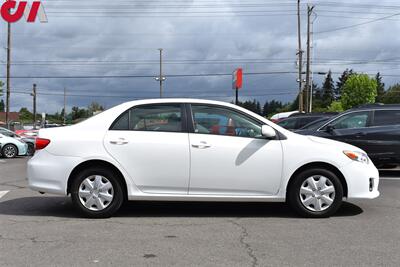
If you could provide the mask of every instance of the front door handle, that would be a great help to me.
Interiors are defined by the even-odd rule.
[[[211,145],[204,141],[200,141],[199,143],[195,144],[196,143],[192,144],[192,147],[196,148],[203,149],[211,147]]]
[[[110,143],[116,145],[121,145],[128,144],[129,142],[123,138],[120,138],[116,140],[110,140]]]

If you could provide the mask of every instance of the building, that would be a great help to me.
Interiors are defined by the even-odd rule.
[[[9,112],[9,120],[12,121],[19,121],[19,112]],[[5,124],[6,112],[0,112],[0,125]]]

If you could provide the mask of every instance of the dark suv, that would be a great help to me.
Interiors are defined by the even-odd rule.
[[[400,164],[400,105],[371,104],[348,110],[334,117],[314,128],[295,131],[304,135],[313,135],[332,139],[348,143],[356,146],[366,151],[371,159],[377,167],[391,167]]]

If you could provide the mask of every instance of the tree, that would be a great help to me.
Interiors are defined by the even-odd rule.
[[[22,107],[24,108],[21,108],[19,112],[19,116],[20,120],[25,121],[32,121],[33,119],[33,115],[26,107]]]
[[[342,103],[339,101],[333,101],[328,108],[328,111],[331,112],[340,112],[344,111],[343,106],[342,108]]]
[[[352,69],[346,69],[338,79],[338,81],[336,84],[335,93],[334,91],[335,99],[335,100],[339,100],[341,97],[343,89],[343,87],[347,80],[351,75],[356,74]]]
[[[381,99],[381,103],[382,102],[386,104],[391,104],[400,103],[400,84],[396,84],[394,85],[389,87],[387,91],[384,94]]]
[[[283,108],[283,106],[282,102],[274,100],[270,100],[272,101],[266,101],[263,108],[262,114],[266,117],[271,114],[276,113],[278,110]]]
[[[88,107],[88,112],[90,116],[92,116],[94,112],[100,111],[104,111],[103,105],[102,107],[99,103],[93,101]]]
[[[375,98],[377,94],[377,83],[375,79],[370,77],[365,74],[353,74],[347,78],[345,85],[344,83],[341,99],[341,102],[344,109],[348,109],[356,106],[369,103],[375,103]]]
[[[382,81],[382,77],[379,72],[378,72],[375,77],[375,79],[377,83],[377,95],[375,101],[376,102],[382,102],[382,99],[385,93],[385,85]]]
[[[329,71],[322,86],[321,91],[321,100],[324,107],[326,107],[330,105],[335,98],[335,89],[331,71]]]
[[[2,98],[0,101],[0,112],[4,112],[5,110],[5,104]]]
[[[72,120],[82,119],[83,118],[87,118],[88,116],[88,111],[85,109],[84,108],[80,109],[79,107],[75,106],[71,108],[73,109],[72,110],[71,114]]]

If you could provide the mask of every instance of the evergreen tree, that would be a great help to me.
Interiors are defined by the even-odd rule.
[[[397,83],[389,87],[387,91],[385,91],[385,92],[381,99],[381,102],[387,104],[399,104],[400,102],[400,84]]]
[[[5,104],[2,98],[0,101],[0,112],[4,112],[5,110]]]
[[[334,94],[335,100],[339,100],[341,97],[343,89],[344,83],[345,85],[347,78],[353,74],[357,74],[351,69],[346,69],[338,79],[338,82],[336,83],[336,87],[334,91]]]
[[[322,86],[321,91],[321,100],[322,104],[326,107],[330,105],[335,98],[335,89],[331,71],[329,71]]]
[[[375,79],[377,83],[377,95],[375,101],[375,102],[379,102],[378,103],[383,101],[383,97],[385,93],[385,85],[382,81],[382,77],[379,72],[378,72],[375,77]]]

